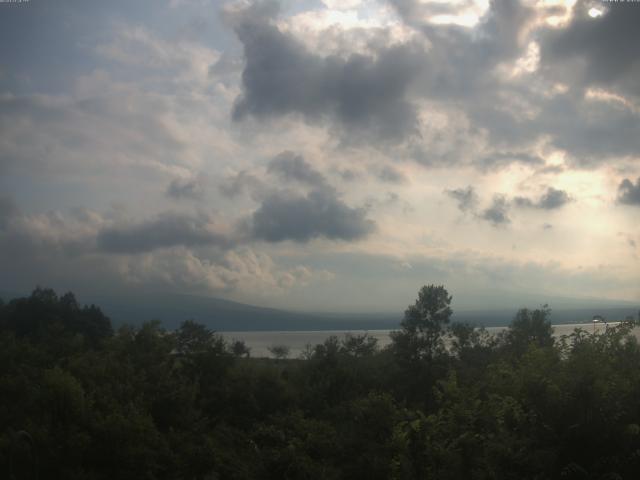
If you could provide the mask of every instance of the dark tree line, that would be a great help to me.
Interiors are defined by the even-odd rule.
[[[379,349],[373,336],[349,335],[309,347],[301,359],[253,359],[243,342],[230,342],[200,324],[186,320],[177,331],[165,331],[157,321],[113,330],[109,320],[97,306],[80,306],[71,293],[59,297],[51,290],[37,289],[28,297],[0,304],[0,478],[109,479],[636,479],[640,470],[640,351],[631,320],[597,335],[582,331],[554,340],[548,307],[518,311],[510,327],[496,337],[470,325],[450,323],[452,300],[443,286],[426,286],[407,310],[389,348]]]

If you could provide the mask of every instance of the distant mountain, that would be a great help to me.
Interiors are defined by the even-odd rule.
[[[124,323],[140,324],[144,321],[155,319],[161,320],[166,328],[174,328],[187,319],[193,319],[217,331],[253,331],[298,330],[302,331],[351,329],[356,330],[392,329],[398,328],[404,312],[392,313],[364,313],[354,314],[297,312],[261,307],[211,297],[177,294],[142,294],[120,297],[96,297],[89,300],[100,306],[116,325]],[[604,301],[599,305],[595,302],[590,302],[583,308],[561,308],[552,310],[551,320],[555,324],[589,322],[597,314],[613,321],[622,319],[629,315],[637,315],[638,306],[615,307],[610,303]],[[517,309],[458,311],[454,310],[453,320],[487,326],[505,326],[511,322]]]
[[[116,327],[125,323],[137,325],[149,320],[159,319],[165,328],[174,329],[184,320],[193,319],[217,331],[268,331],[357,330],[393,329],[398,327],[404,312],[392,313],[317,313],[297,312],[254,306],[217,298],[179,294],[157,293],[143,293],[114,296],[79,296],[78,301],[83,304],[96,304],[110,317]],[[551,321],[555,324],[589,322],[596,313],[611,321],[620,320],[630,315],[637,316],[640,306],[628,304],[616,307],[614,302],[589,300],[582,308],[558,308],[552,310]],[[501,309],[466,311],[456,311],[454,306],[453,321],[489,326],[506,326],[512,321],[517,309]],[[12,293],[0,292],[0,298],[6,300],[25,295]],[[576,305],[578,300],[557,302],[561,305]]]
[[[200,322],[217,331],[300,330],[380,329],[393,328],[399,324],[400,315],[377,314],[328,314],[295,312],[254,306],[216,298],[177,294],[143,294],[123,297],[92,297],[90,301],[100,306],[116,325],[125,323],[138,324],[151,319],[160,320],[166,328],[176,328],[183,320],[190,319]]]

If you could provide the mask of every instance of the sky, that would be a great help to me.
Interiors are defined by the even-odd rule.
[[[40,285],[81,295],[165,292],[211,296],[264,306],[311,311],[397,311],[412,302],[422,284],[444,284],[453,296],[454,309],[507,308],[531,299],[561,298],[640,301],[640,3],[628,2],[355,0],[262,1],[152,0],[99,2],[31,0],[0,5],[0,291],[23,292]]]

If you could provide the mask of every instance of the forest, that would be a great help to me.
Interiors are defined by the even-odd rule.
[[[345,335],[308,348],[301,358],[252,358],[248,348],[188,319],[178,329],[168,332],[158,321],[115,328],[98,306],[81,306],[71,292],[60,296],[50,289],[37,288],[30,296],[0,303],[0,477],[12,479],[601,479],[636,479],[640,470],[640,347],[632,331],[640,321],[633,318],[595,334],[584,329],[560,338],[554,338],[549,307],[517,310],[508,329],[496,336],[472,325],[451,323],[451,297],[443,286],[422,286],[414,303],[407,308],[389,347],[381,349],[370,335]]]

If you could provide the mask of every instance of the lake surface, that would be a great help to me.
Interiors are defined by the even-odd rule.
[[[243,340],[250,349],[252,357],[270,357],[269,346],[282,345],[290,348],[290,358],[298,358],[308,345],[314,346],[323,342],[332,335],[342,338],[348,333],[359,335],[366,333],[378,339],[378,346],[382,348],[390,344],[391,340],[389,334],[392,330],[340,330],[318,331],[260,331],[226,332],[220,332],[227,340]],[[583,324],[569,324],[553,325],[554,335],[558,337],[572,333],[577,327],[590,332],[603,332],[606,324],[581,323]],[[485,329],[491,334],[496,334],[508,327],[489,327]],[[613,321],[609,326],[618,325]]]

